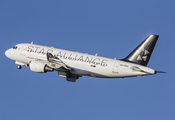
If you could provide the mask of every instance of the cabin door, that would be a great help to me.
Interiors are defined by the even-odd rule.
[[[118,62],[115,62],[113,68],[112,72],[118,74],[118,70],[119,64]]]

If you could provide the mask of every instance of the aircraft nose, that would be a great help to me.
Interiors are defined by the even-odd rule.
[[[9,49],[5,51],[6,58],[7,56],[9,59],[10,54],[10,50]]]

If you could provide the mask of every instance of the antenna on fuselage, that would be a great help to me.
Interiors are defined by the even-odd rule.
[[[30,43],[33,44],[33,41]]]
[[[94,55],[97,56],[99,54],[97,53]]]

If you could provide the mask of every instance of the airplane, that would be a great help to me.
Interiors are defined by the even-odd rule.
[[[5,54],[9,59],[13,60],[17,64],[17,68],[20,69],[24,66],[29,66],[30,70],[34,72],[41,73],[45,73],[55,71],[57,71],[59,76],[66,78],[67,81],[74,82],[80,77],[85,76],[101,78],[120,78],[133,77],[142,76],[153,75],[159,72],[161,73],[161,71],[157,71],[151,68],[147,67],[149,61],[157,41],[159,37],[159,35],[150,34],[142,43],[129,54],[126,58],[118,60],[104,57],[101,57],[97,55],[93,55],[66,50],[54,48],[55,47],[49,47],[35,44],[31,43],[24,43],[15,45],[14,47],[7,50],[6,50]]]

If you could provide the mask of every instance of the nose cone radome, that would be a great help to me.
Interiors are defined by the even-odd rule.
[[[9,49],[5,51],[6,58],[7,56],[9,59],[10,55],[10,50]]]

